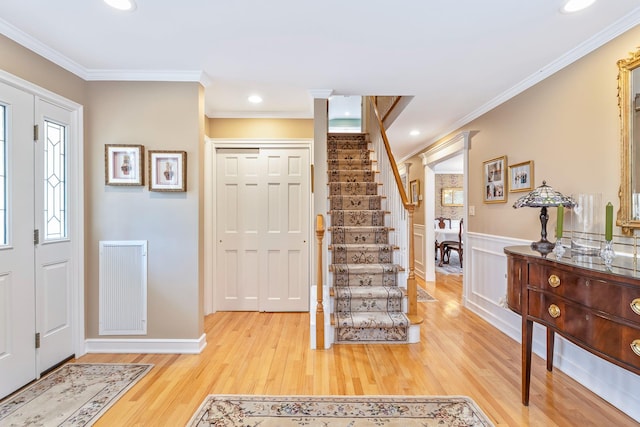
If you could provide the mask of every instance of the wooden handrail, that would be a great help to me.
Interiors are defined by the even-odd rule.
[[[410,206],[414,206],[409,200],[405,190],[402,184],[401,178],[392,152],[390,146],[386,133],[383,122],[378,110],[377,105],[373,97],[369,97],[372,106],[375,114],[384,144],[387,155],[389,159],[390,163],[394,176],[401,198],[403,206],[408,210]]]
[[[317,214],[316,219],[317,261],[317,298],[316,321],[316,349],[324,349],[325,345],[324,326],[323,288],[323,272],[322,253],[323,239],[325,231],[324,222],[324,218],[322,214]]]
[[[376,117],[379,129],[398,189],[402,203],[407,212],[408,224],[408,263],[409,270],[407,279],[408,315],[411,321],[420,322],[417,313],[417,282],[415,276],[415,246],[413,233],[414,225],[414,217],[415,205],[409,201],[398,170],[385,130],[383,121],[380,116],[375,97],[369,97],[370,102]]]

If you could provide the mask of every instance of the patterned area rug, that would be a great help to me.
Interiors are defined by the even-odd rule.
[[[94,424],[101,415],[150,370],[153,365],[147,364],[81,364],[69,363],[50,373],[18,393],[0,401],[0,426],[89,426]]]
[[[432,302],[437,301],[437,300],[421,287],[417,285],[417,294],[418,292],[417,301],[420,302]]]
[[[459,257],[457,253],[451,250],[450,262],[442,265],[442,267],[438,266],[439,260],[435,260],[435,267],[436,271],[445,274],[462,274],[464,270],[460,266],[460,262]]]
[[[402,396],[255,396],[239,395],[209,395],[186,426],[190,427],[275,426],[281,427],[294,426],[352,427],[377,426],[388,427],[392,426],[405,427],[417,426],[426,427],[434,426],[443,427],[449,426],[486,427],[495,426],[469,397],[456,396],[446,397],[418,396],[414,397]]]

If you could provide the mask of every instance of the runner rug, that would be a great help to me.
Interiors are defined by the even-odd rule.
[[[147,373],[153,365],[147,364],[83,364],[69,363],[50,373],[21,391],[0,402],[0,426],[90,426],[129,389]]]
[[[494,425],[470,398],[459,396],[444,397],[438,396],[276,396],[230,395],[209,395],[188,423],[186,427],[213,427],[258,426],[263,427],[316,426],[331,427],[346,426],[353,427],[376,426],[400,426],[404,427],[419,426],[439,426],[490,427]]]

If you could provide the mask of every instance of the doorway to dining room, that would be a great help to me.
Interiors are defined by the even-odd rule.
[[[425,281],[436,281],[436,268],[448,273],[463,274],[463,302],[468,278],[463,272],[469,269],[464,267],[470,264],[470,254],[464,251],[469,210],[468,201],[468,152],[470,132],[461,132],[450,139],[434,146],[421,154],[422,162],[424,169],[424,202],[425,234],[424,244],[425,262]],[[442,259],[441,242],[447,240],[458,242],[458,234],[460,234],[460,243],[462,255],[452,250],[441,268],[439,264]],[[444,228],[440,228],[441,224],[436,218],[445,218]],[[458,232],[462,223],[462,233]]]

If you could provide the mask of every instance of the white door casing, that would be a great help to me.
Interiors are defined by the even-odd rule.
[[[5,134],[0,137],[6,137],[6,242],[0,249],[0,379],[0,398],[10,393],[37,377],[35,341],[35,307],[33,230],[34,200],[32,195],[34,185],[33,162],[33,122],[34,96],[0,82],[0,103],[6,118]]]
[[[215,305],[218,310],[285,311],[308,311],[309,299],[310,168],[308,147],[289,147],[285,146],[251,148],[219,148],[215,154],[215,210],[215,291]]]

